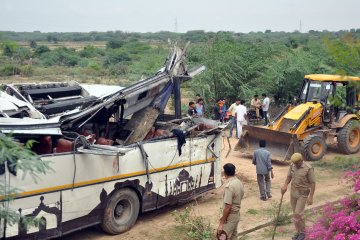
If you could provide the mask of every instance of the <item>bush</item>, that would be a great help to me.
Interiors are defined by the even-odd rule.
[[[124,75],[128,73],[129,71],[128,65],[127,65],[123,63],[119,63],[110,67],[109,68],[109,74],[112,75],[116,76],[120,75]]]
[[[187,236],[191,239],[198,240],[208,240],[212,239],[211,228],[211,226],[209,222],[207,222],[205,218],[194,214],[193,207],[186,207],[184,211],[179,212],[175,210],[172,214],[175,219],[177,223],[181,224],[182,228],[183,226],[187,232]]]
[[[3,42],[1,46],[2,48],[3,55],[8,56],[10,57],[14,55],[16,51],[19,47],[17,43],[12,41],[7,41]]]
[[[328,240],[332,239],[337,240],[356,240],[360,239],[360,173],[359,166],[354,166],[353,171],[349,171],[344,174],[344,178],[354,187],[354,194],[341,200],[339,204],[335,205],[328,205],[323,208],[321,217],[317,221],[314,225],[307,229],[307,239],[316,240],[321,239]]]
[[[131,61],[131,58],[128,53],[120,49],[116,49],[118,50],[111,51],[108,55],[104,57],[103,61],[103,65],[107,67],[111,65],[113,65],[124,62],[128,62]]]
[[[12,64],[3,64],[5,65],[0,65],[0,76],[9,76],[16,75],[20,74],[21,71],[18,65]]]
[[[77,65],[80,60],[80,57],[72,50],[65,47],[60,47],[50,52],[44,53],[41,57],[42,61],[45,66],[50,66],[59,65],[72,67]]]
[[[18,48],[14,54],[14,57],[16,57],[20,60],[23,61],[32,57],[32,52],[27,48],[22,47]]]
[[[84,49],[79,52],[79,56],[81,57],[88,58],[95,58],[93,57],[103,56],[105,53],[103,49],[100,49],[90,45],[86,46],[85,45]]]
[[[40,56],[45,53],[47,52],[51,52],[50,51],[49,47],[45,46],[46,45],[42,45],[37,47],[36,48],[34,52],[35,57],[36,56]]]
[[[91,60],[88,64],[88,67],[94,70],[99,71],[101,69],[101,65],[96,62],[92,61]]]
[[[114,49],[121,48],[124,44],[125,42],[121,40],[111,40],[106,43],[106,48],[109,49]]]
[[[31,48],[35,49],[37,46],[37,44],[35,40],[31,40],[29,43],[30,48]]]
[[[31,65],[24,65],[26,66],[21,66],[20,68],[20,72],[21,76],[28,77],[32,76],[33,72],[33,69]]]

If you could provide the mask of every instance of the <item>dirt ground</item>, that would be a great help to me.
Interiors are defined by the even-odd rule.
[[[181,206],[168,207],[160,210],[144,214],[140,216],[135,226],[129,231],[120,235],[112,236],[106,234],[96,227],[89,228],[70,234],[63,238],[67,240],[74,239],[120,240],[125,239],[143,240],[152,239],[186,239],[186,233],[180,232],[176,222],[171,214],[175,210],[180,211],[187,206],[194,205],[195,212],[210,222],[214,232],[217,227],[222,201],[222,189],[220,188],[209,192],[196,200]],[[245,196],[241,204],[241,220],[238,227],[238,232],[246,230],[267,222],[272,219],[272,214],[275,209],[275,205],[280,201],[280,188],[285,180],[288,169],[287,165],[274,164],[274,171],[275,177],[272,181],[272,192],[273,198],[265,202],[259,199],[259,192],[256,180],[255,166],[251,164],[251,159],[239,152],[231,151],[228,158],[224,158],[228,150],[226,143],[222,153],[222,160],[223,164],[230,162],[234,164],[237,168],[237,174],[243,181],[245,188]],[[351,193],[351,189],[345,187],[341,180],[342,170],[330,170],[319,167],[315,167],[317,182],[313,206],[318,206],[328,202],[335,201],[347,194]],[[268,227],[254,232],[240,239],[271,239],[272,227]],[[293,234],[293,227],[291,223],[280,227],[275,239],[290,239]],[[285,196],[283,205],[284,209],[290,210],[290,197],[288,191]],[[326,155],[322,161],[328,161],[338,155],[335,150]],[[236,139],[231,139],[231,145],[235,147]]]

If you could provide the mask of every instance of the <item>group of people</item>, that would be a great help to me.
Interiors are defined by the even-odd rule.
[[[250,106],[251,104],[251,109],[255,111],[257,120],[264,119],[264,123],[265,127],[269,123],[268,116],[268,112],[270,104],[270,99],[264,92],[262,95],[263,99],[262,101],[260,100],[258,95],[254,95],[254,97],[251,101]]]
[[[190,102],[189,103],[188,115],[192,117],[205,117],[205,108],[203,99],[201,98],[199,94],[197,94],[196,97],[196,103],[192,101]]]
[[[299,153],[295,153],[290,157],[291,164],[289,168],[285,182],[281,189],[281,194],[284,195],[288,188],[288,186],[291,182],[290,199],[291,206],[294,214],[293,221],[297,233],[291,238],[294,240],[305,240],[305,226],[304,211],[306,204],[312,205],[315,191],[315,176],[313,167],[309,163],[305,162],[303,156]],[[228,163],[223,166],[225,178],[223,199],[224,207],[217,231],[218,239],[223,239],[232,240],[237,239],[237,229],[240,218],[240,211],[241,201],[244,195],[244,187],[242,182],[235,175],[236,169],[233,164]],[[270,177],[274,178],[273,168],[271,162],[270,152],[266,148],[266,142],[262,140],[259,143],[259,149],[254,151],[252,163],[256,166],[257,181],[259,186],[260,198],[263,201],[272,198],[271,191],[271,182]]]
[[[233,130],[236,126],[236,138],[240,138],[242,131],[242,125],[246,124],[247,113],[247,109],[245,106],[245,101],[238,99],[228,108],[227,107],[225,97],[217,100],[213,109],[213,119],[219,121],[223,122],[229,119],[230,123],[230,137],[232,137]],[[250,104],[250,108],[256,112],[256,117],[259,121],[262,117],[265,120],[264,125],[268,125],[269,122],[268,117],[268,112],[270,104],[270,100],[265,93],[262,94],[263,100],[261,101],[258,97],[258,95],[255,95]],[[187,114],[192,117],[206,117],[204,101],[198,93],[196,96],[196,101],[189,102],[189,106]],[[238,112],[238,108],[240,109]]]

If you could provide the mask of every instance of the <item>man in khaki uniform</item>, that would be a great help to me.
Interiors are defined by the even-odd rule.
[[[255,110],[256,112],[256,116],[258,120],[260,117],[260,109],[262,105],[260,99],[258,99],[258,95],[254,95],[254,97],[251,101],[251,108]]]
[[[235,167],[232,163],[228,163],[223,166],[226,180],[224,184],[225,188],[224,189],[224,197],[223,201],[224,203],[223,215],[220,220],[219,226],[217,232],[219,239],[233,240],[237,239],[237,228],[240,218],[240,207],[241,201],[244,195],[244,188],[242,183],[235,175]],[[227,237],[228,238],[224,238],[220,235],[224,235],[224,231]]]
[[[303,215],[306,203],[312,206],[315,189],[315,179],[314,170],[312,166],[308,163],[304,162],[303,157],[300,153],[294,153],[291,157],[290,161],[293,163],[290,167],[288,173],[284,186],[281,189],[281,193],[284,194],[287,190],[288,185],[291,181],[291,204],[294,215],[294,224],[297,231],[296,235],[291,239],[296,240],[301,240],[305,239],[305,220]]]

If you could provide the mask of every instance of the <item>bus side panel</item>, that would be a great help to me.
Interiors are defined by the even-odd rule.
[[[24,222],[20,221],[19,223],[7,224],[6,227],[5,237],[11,239],[42,239],[44,238],[60,236],[61,232],[61,209],[60,192],[56,192],[52,193],[44,194],[16,199],[10,203],[9,208],[17,212],[23,217],[35,217],[42,220],[40,226],[27,226]]]

